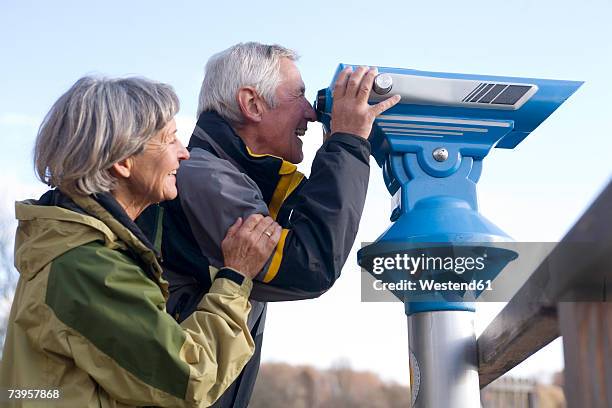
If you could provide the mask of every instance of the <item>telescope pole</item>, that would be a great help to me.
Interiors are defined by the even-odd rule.
[[[458,310],[419,312],[407,316],[409,341],[412,407],[417,408],[480,408],[480,395],[474,322],[474,312]]]

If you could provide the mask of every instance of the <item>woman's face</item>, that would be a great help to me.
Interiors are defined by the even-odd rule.
[[[147,143],[143,152],[132,157],[132,169],[130,179],[130,189],[135,200],[150,204],[173,199],[177,197],[176,174],[181,160],[189,159],[189,153],[177,137],[175,120],[173,119]]]

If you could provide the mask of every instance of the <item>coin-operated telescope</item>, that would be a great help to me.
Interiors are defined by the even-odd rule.
[[[358,251],[358,262],[367,271],[396,285],[393,293],[404,302],[408,319],[411,379],[413,406],[429,408],[480,407],[476,343],[473,321],[474,301],[507,264],[518,256],[516,252],[499,244],[512,239],[478,212],[476,186],[482,172],[482,162],[492,148],[513,149],[580,87],[583,82],[428,72],[405,69],[379,67],[369,101],[375,103],[397,94],[401,96],[400,102],[375,120],[369,139],[373,156],[382,170],[385,184],[393,198],[392,225],[373,243]],[[329,87],[318,91],[315,106],[319,119],[329,130],[333,103],[333,83],[346,65],[340,64]],[[453,283],[449,285],[415,286],[407,291],[401,283],[416,278],[436,283]],[[458,258],[463,260],[461,273],[456,269]],[[464,261],[472,259],[470,270],[466,270]],[[468,286],[476,281],[481,285]]]

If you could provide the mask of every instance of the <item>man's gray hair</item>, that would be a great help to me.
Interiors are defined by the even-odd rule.
[[[112,165],[128,157],[143,152],[146,143],[171,121],[179,109],[179,101],[171,86],[142,78],[105,78],[83,77],[55,102],[39,129],[34,152],[34,163],[38,178],[48,185],[87,195],[114,190],[116,180],[110,172]]]
[[[212,56],[207,63],[199,97],[198,116],[205,111],[215,111],[232,125],[243,123],[243,117],[237,99],[238,90],[242,87],[251,86],[255,88],[257,92],[272,109],[276,106],[275,91],[281,80],[280,73],[280,62],[282,58],[288,58],[293,61],[298,60],[297,52],[278,45],[267,45],[255,42],[237,44]]]

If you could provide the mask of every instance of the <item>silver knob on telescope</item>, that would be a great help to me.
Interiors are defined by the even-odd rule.
[[[448,150],[442,147],[435,149],[432,154],[435,160],[439,162],[443,162],[447,160],[449,156]]]
[[[391,76],[387,74],[383,73],[376,76],[374,80],[373,87],[373,91],[377,94],[384,95],[390,92],[393,86],[393,82]]]

